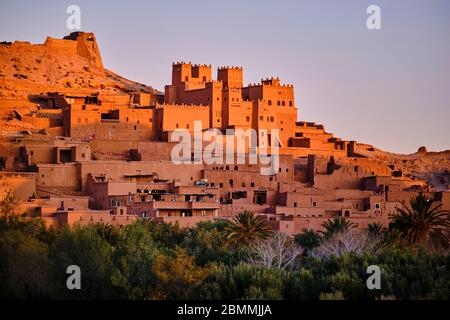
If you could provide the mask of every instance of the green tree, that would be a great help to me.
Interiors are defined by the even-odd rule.
[[[0,201],[0,216],[10,216],[14,214],[14,211],[17,206],[18,201],[17,200],[12,189],[8,189],[6,192],[5,196]]]
[[[98,222],[92,225],[94,227],[101,238],[109,243],[110,245],[115,246],[117,243],[119,239],[120,235],[119,230],[115,227],[109,224],[102,222]]]
[[[330,239],[334,234],[347,231],[355,227],[356,225],[343,217],[334,217],[332,220],[330,219],[322,224],[322,225],[326,230],[321,232],[323,233],[325,239]]]
[[[114,286],[120,289],[122,297],[128,299],[144,299],[149,297],[153,285],[154,277],[151,271],[153,262],[159,252],[145,224],[137,222],[128,226],[121,232],[120,237],[117,242],[116,250],[114,252],[114,268],[111,279]]]
[[[307,256],[309,252],[320,245],[322,239],[321,235],[317,232],[311,229],[307,229],[300,233],[296,235],[295,236],[295,240],[297,244],[301,246],[304,250],[303,255]]]
[[[448,234],[450,229],[449,212],[441,210],[442,204],[434,205],[433,200],[428,198],[424,194],[420,194],[410,199],[409,206],[404,204],[400,207],[396,207],[395,213],[390,216],[391,222],[389,227],[399,232],[403,240],[409,245],[413,247],[435,248],[442,247],[448,248],[449,242]]]
[[[211,268],[209,265],[202,267],[196,265],[194,257],[189,255],[185,249],[177,248],[173,254],[165,255],[160,255],[155,259],[152,270],[155,276],[155,285],[150,296],[149,297],[153,299],[197,299],[198,297],[196,293],[209,274]]]
[[[223,220],[222,221],[212,222],[202,222],[188,232],[184,238],[181,246],[187,250],[189,254],[196,257],[196,263],[200,265],[205,265],[212,262],[223,263],[228,265],[232,265],[236,264],[246,256],[246,251],[242,248],[238,247],[234,248],[227,247],[226,242],[226,233],[225,228],[228,224],[228,222]]]
[[[275,300],[283,298],[285,280],[288,273],[286,271],[278,269],[269,269],[261,267],[252,266],[244,262],[234,266],[229,266],[221,265],[214,268],[210,275],[205,281],[202,287],[203,299],[222,299],[227,300],[248,299],[252,300],[259,299],[264,299]]]
[[[374,223],[371,223],[367,225],[367,231],[370,237],[378,237],[383,236],[384,232],[386,231],[382,224],[378,222]]]
[[[23,299],[40,299],[47,298],[48,288],[48,246],[33,235],[33,233],[29,234],[25,233],[23,229],[12,227],[7,230],[0,231],[0,297],[4,298]]]
[[[134,224],[140,224],[144,226],[148,231],[154,241],[160,249],[174,249],[181,244],[184,240],[188,232],[189,232],[187,228],[180,228],[179,223],[171,224],[165,223],[161,223],[151,220],[137,220]]]
[[[95,226],[90,225],[85,227],[80,226],[68,227],[58,234],[55,240],[50,246],[50,252],[51,280],[52,284],[51,293],[53,298],[62,299],[101,299],[110,298],[114,296],[113,288],[111,284],[111,280],[113,251],[111,245],[98,234]],[[76,265],[80,267],[81,271],[81,282],[82,290],[68,290],[66,284],[68,275],[66,272],[69,265]]]
[[[272,235],[271,227],[269,223],[263,219],[259,218],[251,211],[246,210],[239,213],[229,222],[228,226],[225,227],[227,242],[228,245],[239,245],[244,246],[249,244],[259,239],[264,239]]]

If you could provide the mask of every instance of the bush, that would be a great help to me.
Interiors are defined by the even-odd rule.
[[[371,299],[441,299],[446,300],[450,298],[449,275],[450,255],[402,248],[395,246],[381,248],[379,252],[342,252],[338,255],[328,255],[316,257],[310,255],[302,257],[292,270],[275,268],[273,264],[251,265],[245,262],[248,257],[245,247],[225,248],[223,222],[200,224],[195,230],[181,229],[177,226],[147,222],[137,222],[124,228],[116,228],[102,224],[68,228],[58,231],[47,230],[39,220],[32,220],[12,216],[0,218],[0,298],[25,299],[107,299],[278,299],[301,300],[336,299],[362,300]],[[81,269],[81,280],[82,290],[68,290],[66,284],[68,276],[66,270],[69,265],[78,265]],[[367,290],[366,281],[369,276],[366,271],[369,265],[378,265],[381,270],[381,290]],[[308,231],[296,237],[297,242],[315,245],[316,236]]]

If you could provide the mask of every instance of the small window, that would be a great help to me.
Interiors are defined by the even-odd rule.
[[[245,182],[242,182],[242,187],[245,188],[246,186]]]
[[[250,121],[250,117],[248,116],[246,116],[246,122],[249,122]]]
[[[253,182],[251,182],[250,186],[253,187],[255,187],[255,183]]]
[[[277,102],[277,106],[281,106],[279,105],[281,104],[279,100]]]
[[[315,202],[313,202],[313,207],[316,207],[317,205],[317,203]]]
[[[294,207],[297,207],[297,202],[294,202]]]
[[[292,107],[293,106],[293,102],[291,101],[289,101],[289,106]]]
[[[268,105],[271,106],[272,105],[272,101],[270,100],[268,100]]]

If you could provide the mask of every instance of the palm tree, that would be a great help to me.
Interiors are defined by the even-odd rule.
[[[367,229],[366,229],[370,237],[377,237],[382,236],[385,231],[385,229],[382,225],[381,223],[377,222],[375,223],[371,223],[367,225]]]
[[[389,227],[399,232],[401,236],[408,245],[415,247],[435,248],[441,246],[448,247],[449,243],[448,233],[450,229],[449,212],[441,209],[442,204],[437,205],[433,205],[433,200],[428,198],[421,193],[415,197],[410,198],[409,207],[402,203],[402,207],[396,207],[394,214],[390,215],[391,222]]]
[[[227,245],[248,245],[256,240],[261,239],[268,238],[272,233],[270,224],[266,221],[259,218],[252,212],[248,210],[244,210],[246,211],[241,212],[231,220],[225,228],[226,233]]]
[[[330,219],[322,224],[322,225],[325,229],[326,230],[321,232],[324,236],[324,238],[329,239],[335,234],[341,232],[345,232],[357,226],[343,217],[334,217],[332,220]]]
[[[107,223],[102,222],[98,222],[94,224],[93,225],[93,226],[96,230],[98,234],[101,238],[109,243],[109,244],[114,245],[117,243],[119,236],[119,232],[116,227],[113,226]]]

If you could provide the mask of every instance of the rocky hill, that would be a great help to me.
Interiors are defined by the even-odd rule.
[[[95,36],[91,33],[75,32],[62,39],[47,38],[44,44],[34,44],[18,41],[11,43],[4,42],[0,43],[0,98],[13,98],[26,100],[31,95],[55,91],[67,93],[74,92],[97,92],[106,93],[138,91],[153,92],[154,88],[128,80],[103,67],[98,45]]]
[[[355,148],[355,152],[363,156],[375,159],[386,163],[402,171],[404,174],[427,180],[437,191],[441,191],[448,190],[448,186],[450,185],[450,150],[439,152],[428,152],[425,147],[420,147],[416,153],[408,154],[399,154],[387,152],[369,145],[358,143]]]

